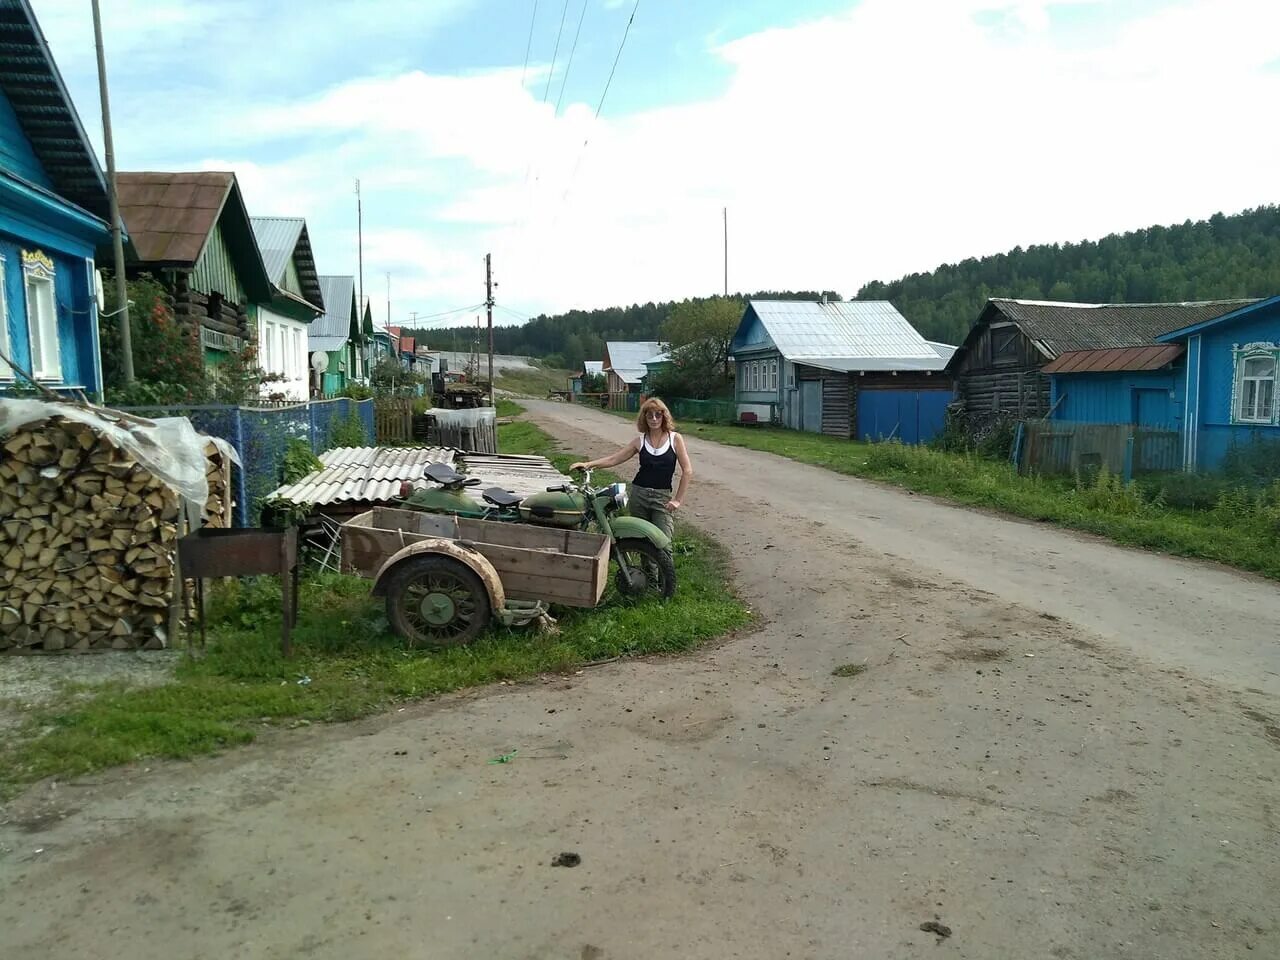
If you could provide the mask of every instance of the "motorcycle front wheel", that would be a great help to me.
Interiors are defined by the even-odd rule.
[[[646,540],[634,539],[623,539],[613,544],[611,558],[615,565],[621,555],[631,576],[631,582],[629,586],[620,565],[615,574],[616,588],[621,595],[634,599],[657,598],[668,599],[674,594],[676,587],[676,574],[672,555]]]

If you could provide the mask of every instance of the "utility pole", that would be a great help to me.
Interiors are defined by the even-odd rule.
[[[723,208],[724,232],[724,296],[728,298],[728,269],[727,246],[727,206]]]
[[[486,276],[486,306],[487,310],[489,343],[488,348],[489,403],[491,407],[495,406],[494,395],[494,375],[493,371],[494,355],[493,310],[494,303],[491,264],[491,254],[486,254],[485,260]]]
[[[363,321],[363,312],[366,307],[363,291],[363,268],[362,245],[362,203],[359,178],[355,182],[355,191],[357,199],[358,256],[358,285],[359,307],[361,322]]]
[[[131,340],[130,316],[117,189],[113,141],[99,0],[92,0],[92,8],[107,172],[107,185],[112,238],[123,380],[127,386],[135,380]]]

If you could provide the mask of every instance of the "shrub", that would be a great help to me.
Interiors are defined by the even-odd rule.
[[[1173,509],[1196,510],[1212,510],[1230,485],[1225,478],[1214,475],[1186,473],[1181,472],[1144,478],[1138,485],[1150,499],[1159,497],[1165,505]]]
[[[325,450],[341,447],[360,447],[367,446],[369,441],[364,425],[359,417],[354,413],[345,418],[335,418],[330,425],[325,445]]]
[[[1146,512],[1149,505],[1138,485],[1131,483],[1126,485],[1120,476],[1112,472],[1103,464],[1091,478],[1079,477],[1073,496],[1083,507],[1119,515],[1133,515]]]

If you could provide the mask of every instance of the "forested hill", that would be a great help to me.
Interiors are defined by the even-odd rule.
[[[1086,302],[1163,302],[1280,295],[1280,206],[1264,206],[1232,216],[1217,214],[1207,220],[1166,227],[1158,226],[1092,241],[1016,248],[1007,253],[940,266],[931,272],[910,275],[891,282],[869,282],[857,292],[856,299],[889,300],[928,339],[959,344],[988,297],[999,297]]]
[[[582,370],[582,361],[602,359],[605,341],[636,340],[655,341],[660,339],[660,328],[676,305],[674,301],[591,310],[575,310],[555,315],[540,315],[519,326],[494,326],[495,353],[542,357],[552,366]],[[468,351],[476,333],[475,326],[411,331],[431,349]],[[829,299],[841,299],[834,291],[762,291],[755,293],[733,295],[739,299],[818,299],[825,295]]]

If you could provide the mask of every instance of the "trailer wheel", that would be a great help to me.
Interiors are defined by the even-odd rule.
[[[386,588],[387,616],[394,630],[408,641],[409,645],[442,648],[469,644],[486,630],[492,620],[492,607],[487,589],[478,575],[460,561],[441,555],[420,555],[407,560],[391,571]]]

